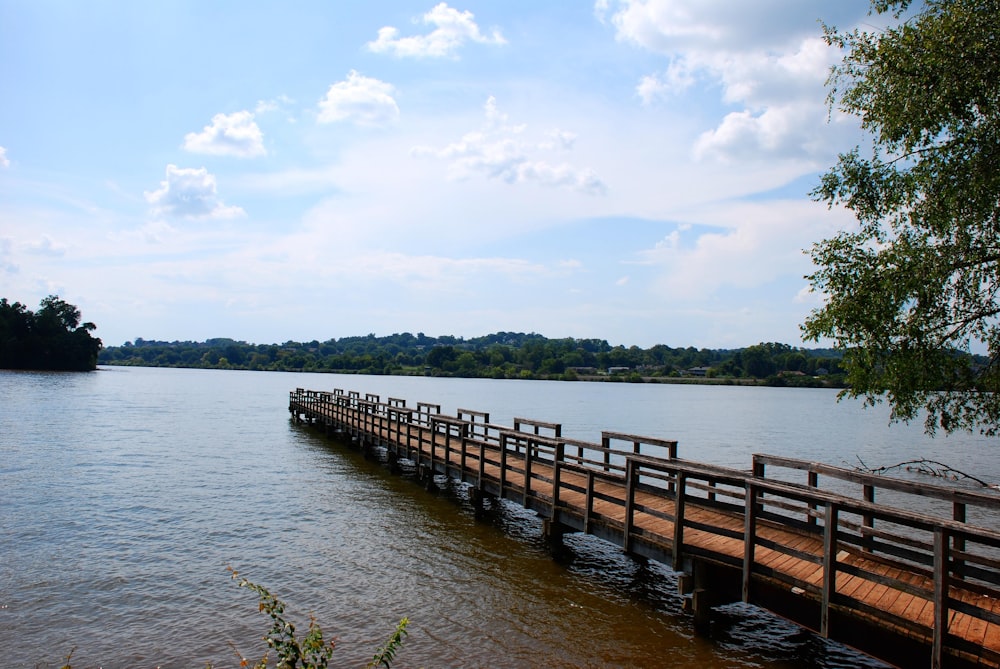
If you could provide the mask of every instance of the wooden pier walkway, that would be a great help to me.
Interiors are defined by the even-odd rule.
[[[864,474],[847,469],[776,456],[754,455],[752,469],[743,471],[677,458],[677,442],[605,431],[599,444],[563,438],[559,424],[516,418],[512,427],[491,425],[488,413],[459,409],[454,417],[441,414],[440,406],[422,402],[411,408],[401,399],[337,390],[330,392],[296,389],[290,393],[289,409],[294,418],[351,439],[365,447],[383,449],[390,461],[408,460],[427,481],[440,474],[468,484],[474,504],[481,505],[484,498],[508,499],[540,514],[546,536],[557,542],[565,532],[585,532],[621,546],[627,553],[661,562],[682,573],[679,582],[698,625],[706,625],[712,606],[734,601],[748,602],[894,665],[908,667],[1000,667],[1000,532],[995,524],[985,528],[965,521],[970,507],[1000,518],[1000,496]],[[923,504],[875,503],[878,489],[898,498],[920,499]],[[941,516],[913,511],[934,501],[950,512]],[[822,488],[821,480],[840,484],[840,492]],[[773,478],[776,470],[786,478],[802,476],[804,483]],[[858,497],[843,492],[844,485],[857,487]]]

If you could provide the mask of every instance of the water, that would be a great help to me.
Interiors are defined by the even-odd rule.
[[[412,620],[397,667],[710,667],[879,666],[873,662],[749,607],[725,608],[708,639],[694,636],[669,570],[655,564],[641,565],[595,539],[570,535],[567,554],[554,561],[541,542],[538,518],[508,504],[494,522],[476,522],[461,489],[434,495],[289,420],[286,393],[296,387],[350,390],[436,403],[449,415],[459,408],[490,411],[492,422],[509,425],[515,416],[560,422],[566,436],[598,442],[601,429],[679,439],[681,455],[747,469],[752,452],[770,452],[840,464],[862,458],[872,465],[928,456],[1000,482],[996,441],[967,436],[930,440],[918,428],[886,427],[885,411],[864,411],[827,391],[723,387],[565,383],[122,368],[104,368],[91,374],[0,373],[0,665],[12,667],[58,667],[73,648],[73,667],[168,667],[239,666],[231,644],[251,659],[260,659],[268,619],[257,613],[255,597],[228,578],[227,564],[269,588],[290,605],[290,615],[304,630],[311,612],[337,643],[336,666],[363,666],[404,615]]]

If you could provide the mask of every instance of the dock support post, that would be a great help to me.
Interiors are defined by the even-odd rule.
[[[361,443],[361,447],[364,459],[370,460],[375,458],[374,444],[366,439],[362,439]]]
[[[543,540],[553,549],[557,549],[563,547],[563,537],[567,531],[567,527],[561,523],[552,519],[542,518],[542,532]]]
[[[694,629],[697,634],[706,634],[710,631],[711,608],[737,598],[726,595],[726,586],[718,582],[718,572],[714,576],[712,566],[698,560],[693,560],[688,563],[688,570],[680,574],[678,581],[679,593],[686,596],[683,605],[685,612],[693,614],[693,621]],[[729,587],[730,595],[735,595],[735,587]]]
[[[485,496],[482,491],[474,486],[469,488],[469,498],[474,510],[474,516],[476,519],[480,519],[484,517],[484,498]]]
[[[696,633],[704,635],[708,633],[710,628],[710,616],[712,605],[712,596],[710,591],[704,588],[700,588],[696,587],[692,593],[691,600],[694,628]]]
[[[469,496],[473,507],[476,520],[484,520],[493,515],[497,514],[499,510],[499,503],[496,497],[479,488],[473,486],[469,488]],[[484,502],[489,501],[488,507]]]
[[[386,453],[387,462],[390,472],[397,475],[401,473],[401,469],[398,463],[399,458],[397,453],[393,449],[389,448]]]
[[[435,493],[439,491],[439,489],[434,479],[434,471],[432,466],[428,465],[420,465],[418,472],[419,478],[423,486],[426,491]]]

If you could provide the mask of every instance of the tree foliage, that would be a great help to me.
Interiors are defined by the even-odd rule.
[[[1000,426],[1000,301],[1000,83],[1000,0],[927,0],[913,11],[908,0],[874,0],[871,12],[893,19],[896,26],[885,30],[842,32],[827,26],[826,41],[846,54],[830,76],[830,104],[858,118],[871,137],[871,146],[843,154],[812,195],[832,206],[841,204],[856,215],[858,226],[814,245],[811,256],[818,270],[809,277],[814,289],[828,296],[825,305],[811,314],[802,327],[807,340],[831,339],[844,351],[849,395],[863,397],[870,404],[888,399],[894,419],[909,421],[924,413],[927,432],[969,430],[995,436]],[[958,354],[980,348],[989,351],[984,361]]]
[[[95,369],[102,346],[101,340],[90,335],[97,327],[91,322],[80,323],[81,314],[78,308],[53,295],[43,299],[37,312],[32,312],[19,302],[9,303],[6,298],[0,298],[0,368],[19,369],[84,371]]]
[[[715,378],[776,380],[783,375],[802,378],[782,384],[811,385],[838,385],[840,378],[840,353],[822,349],[800,349],[777,343],[762,343],[738,350],[675,348],[659,344],[649,348],[613,346],[601,339],[550,339],[538,334],[504,332],[468,339],[450,336],[430,337],[405,333],[381,337],[372,335],[319,341],[276,344],[252,344],[221,338],[197,342],[168,342],[139,339],[119,347],[109,347],[100,352],[100,364],[232,369],[497,378],[643,380],[690,376],[694,367]]]

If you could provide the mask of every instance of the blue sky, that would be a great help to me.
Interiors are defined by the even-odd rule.
[[[850,214],[811,201],[807,194],[840,153],[863,141],[856,120],[828,112],[824,81],[838,54],[822,42],[820,20],[844,28],[875,23],[862,0],[649,0],[454,2],[72,2],[0,0],[0,296],[35,307],[49,293],[77,305],[108,346],[139,337],[164,340],[227,337],[261,343],[405,332],[472,337],[503,330],[608,340],[613,344],[732,348],[769,340],[799,345],[799,325],[821,299],[807,290],[810,244],[853,224]]]

